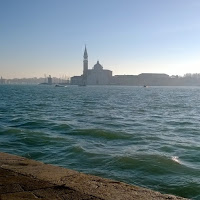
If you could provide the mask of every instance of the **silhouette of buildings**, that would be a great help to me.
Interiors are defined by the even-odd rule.
[[[88,55],[87,50],[85,45],[85,48],[83,56],[83,74],[80,76],[73,76],[71,79],[71,84],[74,85],[125,85],[133,85],[137,86],[142,85],[170,85],[170,79],[169,75],[165,74],[149,73],[144,73],[137,75],[118,75],[112,76],[112,71],[103,69],[103,67],[99,62],[99,61],[94,65],[92,69],[88,69]]]
[[[151,86],[168,86],[189,84],[193,84],[200,85],[200,78],[196,81],[186,80],[185,78],[181,78],[177,76],[174,76],[170,77],[169,75],[160,73],[144,73],[137,75],[118,75],[112,76],[112,71],[103,69],[103,67],[99,62],[99,61],[94,65],[92,69],[88,69],[88,55],[87,50],[85,45],[85,47],[83,57],[83,74],[80,76],[75,76],[71,77],[71,84],[74,85],[78,85],[82,86],[89,85],[125,85],[142,86],[146,85]]]
[[[86,46],[85,47],[83,58],[83,74],[80,76],[75,76],[71,78],[71,84],[74,85],[107,85],[111,84],[112,80],[112,71],[108,70],[104,70],[102,65],[101,65],[98,60],[97,62],[93,67],[92,69],[88,69],[88,56]]]
[[[88,55],[87,50],[85,45],[85,47],[83,57],[83,74],[80,76],[73,76],[71,79],[71,84],[74,85],[79,85],[83,86],[88,85],[133,85],[137,86],[144,85],[153,85],[157,86],[162,85],[170,85],[170,79],[169,75],[165,74],[151,73],[144,73],[137,75],[118,75],[112,76],[112,71],[103,69],[103,67],[99,62],[99,61],[94,65],[92,69],[88,69]]]
[[[67,85],[67,84],[84,86],[85,85],[120,85],[141,86],[145,86],[143,85],[150,86],[200,86],[200,73],[190,74],[192,73],[185,74],[184,76],[180,76],[176,75],[170,76],[166,74],[158,73],[142,73],[138,75],[118,75],[112,76],[112,71],[104,69],[98,60],[91,70],[88,67],[88,55],[86,45],[85,47],[83,57],[83,74],[80,76],[75,76],[71,77],[71,81],[65,77],[61,78],[51,77],[51,74],[47,77],[43,78],[20,78],[8,79],[0,78],[0,84],[35,84],[50,85],[54,84]]]
[[[170,76],[166,74],[152,73],[141,73],[143,74],[135,75],[119,75],[113,76],[112,80],[112,84],[115,85],[133,85],[137,86],[146,85],[155,85],[153,86],[162,85],[167,85],[170,79]]]

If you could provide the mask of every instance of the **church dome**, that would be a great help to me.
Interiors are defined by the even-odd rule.
[[[96,70],[102,70],[103,68],[103,67],[99,62],[98,60],[97,62],[94,66],[93,69]]]

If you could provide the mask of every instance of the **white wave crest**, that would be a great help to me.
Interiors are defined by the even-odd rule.
[[[172,156],[172,160],[177,163],[181,164],[181,163],[178,156]]]

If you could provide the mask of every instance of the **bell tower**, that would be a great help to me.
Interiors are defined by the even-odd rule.
[[[85,47],[83,59],[83,76],[87,76],[88,66],[88,56],[86,46],[85,44]]]
[[[85,48],[83,58],[83,78],[82,82],[83,80],[82,84],[85,85],[87,84],[87,80],[88,66],[88,56],[86,46],[85,44]]]

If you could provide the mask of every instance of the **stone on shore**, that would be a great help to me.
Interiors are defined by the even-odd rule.
[[[40,200],[38,199],[47,200],[95,200],[165,200],[182,200],[183,198],[172,195],[163,194],[147,189],[117,181],[107,179],[91,175],[84,174],[79,172],[55,166],[9,154],[5,153],[0,153],[0,200],[19,200],[23,199],[32,200]]]

